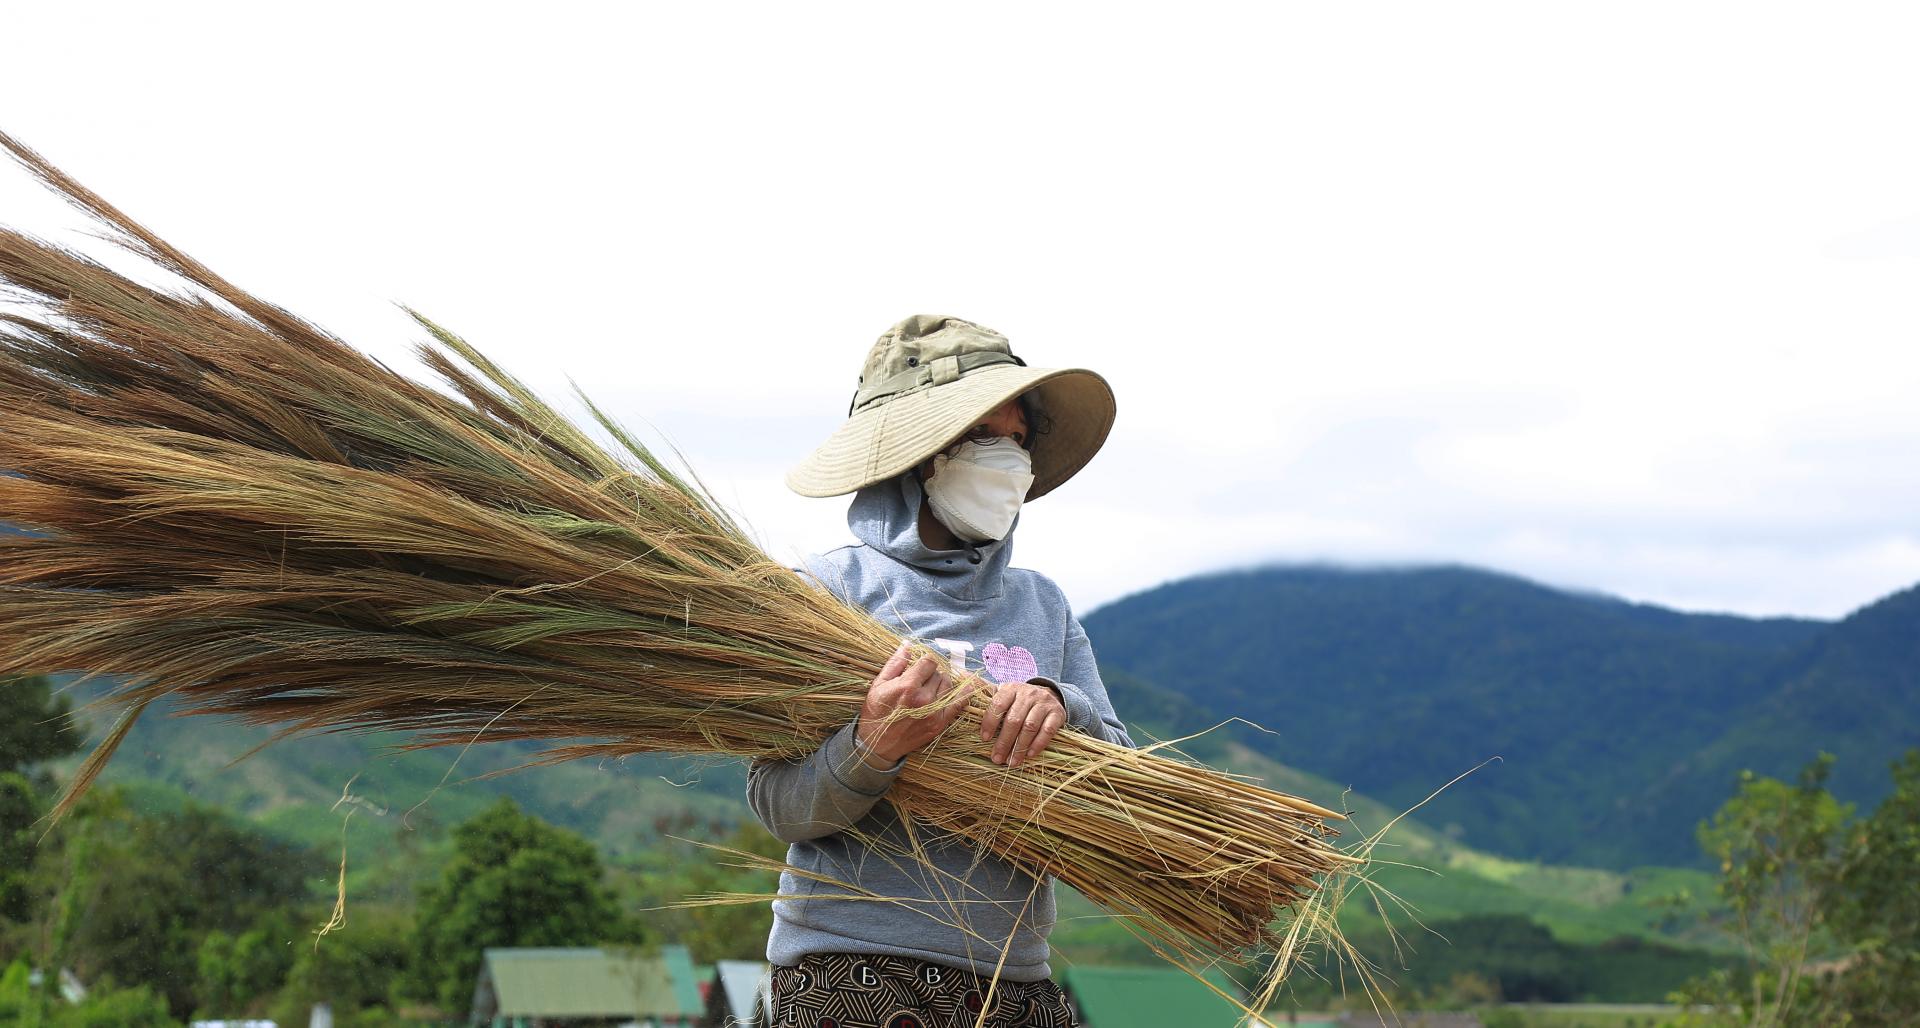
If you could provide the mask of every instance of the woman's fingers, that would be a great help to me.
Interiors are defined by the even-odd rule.
[[[944,695],[942,713],[948,724],[966,709],[973,693],[979,688],[979,680],[971,673],[963,673],[952,676],[951,686]]]
[[[930,655],[911,660],[909,647],[903,644],[889,659],[875,683],[867,714],[879,717],[899,713],[898,718],[887,718],[886,733],[905,752],[917,751],[933,741],[969,709],[973,692],[989,688],[993,692],[981,717],[980,741],[992,742],[991,759],[1012,769],[1044,752],[1065,725],[1065,712],[1051,690],[1028,683],[1008,683],[996,686],[971,673],[942,671],[939,661]]]
[[[939,661],[927,654],[915,662],[903,676],[915,689],[931,684],[937,679],[944,679],[944,673],[940,671]]]
[[[1020,720],[1020,732],[1014,736],[1014,745],[1006,754],[1006,767],[1020,767],[1020,762],[1027,758],[1027,747],[1033,746],[1033,737],[1041,733],[1041,726],[1046,720],[1046,711],[1038,705],[1032,705]]]
[[[1042,729],[1048,717],[1048,708],[1036,703],[1028,707],[1022,719],[1008,756],[1008,767],[1017,767],[1029,754],[1029,748]]]
[[[901,706],[913,709],[927,708],[936,704],[951,690],[951,676],[932,665],[929,658],[930,669],[924,679],[901,697]],[[928,711],[916,716],[925,717],[933,712]]]
[[[971,690],[964,686],[964,680],[957,680],[943,698],[941,707],[929,717],[935,735],[942,733],[959,718],[967,708]]]
[[[897,678],[908,666],[909,645],[903,642],[886,662],[875,681],[875,685]]]
[[[982,717],[980,736],[982,742],[990,740],[999,730],[1011,706],[1018,697],[1019,690],[1009,685],[1003,685],[995,693]]]
[[[1016,753],[1014,766],[1038,756],[1049,745],[1065,722],[1066,718],[1064,709],[1054,709],[1046,712],[1038,729],[1025,750]]]
[[[992,753],[992,759],[997,763],[1006,763],[1014,752],[1017,739],[1025,724],[1025,719],[1036,698],[1030,690],[1018,689],[1017,694],[1007,709],[1004,721],[998,730],[998,739]]]
[[[911,705],[910,698],[915,687],[933,675],[936,666],[929,656],[909,663],[909,651],[904,643],[885,664],[881,673],[870,688],[866,707],[875,713],[882,714],[890,713],[904,704]]]

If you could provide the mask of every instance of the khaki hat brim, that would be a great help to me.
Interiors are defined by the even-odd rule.
[[[1060,485],[1083,467],[1103,445],[1116,415],[1112,390],[1099,374],[1083,369],[1043,369],[1004,364],[977,369],[950,383],[921,389],[855,413],[785,477],[794,492],[811,497],[838,496],[898,476],[948,447],[1002,403],[1037,389],[1039,407],[1051,422],[1050,430],[1035,437],[1032,447],[1034,483],[1026,498],[1034,500]]]

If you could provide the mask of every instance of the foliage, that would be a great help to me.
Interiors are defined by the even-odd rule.
[[[1736,933],[1754,964],[1771,970],[1771,975],[1753,975],[1743,1006],[1769,1024],[1787,1020],[1799,995],[1801,976],[1821,934],[1835,894],[1844,828],[1852,811],[1836,802],[1823,786],[1834,758],[1824,754],[1805,769],[1797,786],[1746,773],[1738,792],[1698,832],[1702,847],[1718,862],[1723,876],[1718,890],[1732,910]]]
[[[1503,998],[1503,990],[1498,982],[1477,972],[1465,971],[1456,973],[1444,983],[1418,996],[1412,1006],[1418,1009],[1439,1011],[1464,1010],[1501,1002]]]
[[[1700,831],[1701,843],[1722,862],[1722,892],[1735,915],[1737,930],[1756,962],[1750,973],[1722,972],[1690,982],[1673,1000],[1711,1013],[1681,1018],[1683,1023],[1712,1023],[1714,1017],[1732,1016],[1749,1025],[1906,1025],[1920,1012],[1920,900],[1912,884],[1920,879],[1920,750],[1911,750],[1893,769],[1894,790],[1869,818],[1855,820],[1823,787],[1833,758],[1824,754],[1805,769],[1797,786],[1749,774],[1744,776],[1739,790]]]
[[[53,1007],[45,1024],[47,1028],[176,1028],[178,1021],[170,1015],[168,1002],[164,996],[149,986],[142,985],[126,989],[102,990],[90,994],[79,1004]]]
[[[414,944],[414,986],[417,993],[448,1011],[462,1012],[471,998],[484,948],[519,946],[580,946],[639,940],[639,927],[623,918],[602,880],[602,868],[596,851],[585,839],[521,812],[511,800],[504,798],[454,830],[456,849],[437,882],[421,898]]]
[[[37,834],[32,827],[40,812],[36,791],[26,777],[16,772],[0,772],[0,922],[22,922],[31,918],[33,897],[28,874],[37,848]],[[4,958],[5,950],[0,947],[0,958]]]
[[[51,684],[43,675],[19,678],[0,678],[0,772],[20,771],[33,765],[77,752],[84,740],[83,733],[71,714],[70,703],[63,697],[53,696]]]
[[[94,989],[84,1005],[50,1004],[44,1025],[172,1024],[194,1010],[214,1019],[282,1013],[289,1023],[304,1023],[310,1003],[323,998],[334,1004],[341,1026],[400,1023],[386,1011],[411,951],[412,923],[407,911],[355,905],[346,928],[317,940],[314,930],[326,913],[312,901],[312,886],[329,869],[320,857],[190,801],[145,810],[118,788],[94,790],[56,831],[39,854],[31,879],[39,891],[33,937],[45,940],[35,962],[71,968]],[[0,1008],[0,1024],[12,1023]]]
[[[1859,1024],[1889,1025],[1908,1023],[1920,1015],[1920,872],[1920,749],[1911,749],[1892,769],[1894,792],[1850,834],[1851,844],[1839,877],[1839,894],[1831,920],[1835,934],[1853,947],[1852,959],[1830,981],[1836,1005]]]
[[[25,960],[20,958],[0,973],[0,1024],[38,1025],[44,1028],[176,1028],[177,1022],[170,1016],[164,999],[145,985],[127,989],[95,988],[79,1004],[68,1004],[53,991],[35,991],[29,984],[31,973]]]
[[[263,1000],[284,983],[297,955],[295,942],[305,943],[317,918],[306,919],[297,925],[291,908],[266,912],[253,926],[235,935],[215,928],[202,939],[197,955],[198,977],[194,993],[202,1019],[234,1019],[258,1010]]]
[[[32,972],[25,958],[18,958],[0,971],[0,1024],[17,1024],[28,1021],[28,1008],[36,1002],[28,981]]]
[[[75,821],[53,834],[36,870],[55,900],[48,908],[51,966],[69,966],[87,982],[106,977],[125,983],[145,983],[157,989],[177,1017],[194,1010],[203,939],[209,932],[255,923],[278,908],[303,901],[324,866],[314,854],[265,835],[217,811],[193,805],[177,811],[146,813],[133,810],[116,793],[101,791],[87,800]]]
[[[395,987],[407,974],[413,943],[413,923],[403,912],[357,910],[343,928],[316,939],[308,938],[298,948],[274,1008],[279,1024],[303,1024],[315,1002],[330,1002],[338,1026],[378,1023],[390,1017],[387,1011],[395,998]]]
[[[29,875],[41,833],[34,827],[43,812],[41,796],[51,782],[43,772],[36,780],[25,773],[38,764],[77,752],[84,738],[65,698],[53,696],[47,678],[35,677],[0,679],[0,926],[28,921],[33,915],[34,894]],[[0,932],[0,960],[12,949],[5,937],[13,933]]]

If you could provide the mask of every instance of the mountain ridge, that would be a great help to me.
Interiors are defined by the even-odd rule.
[[[1916,735],[1910,698],[1920,693],[1910,671],[1879,693],[1860,676],[1908,658],[1895,639],[1920,639],[1920,590],[1905,590],[1836,621],[1688,613],[1586,592],[1572,593],[1506,574],[1452,565],[1371,569],[1316,565],[1266,565],[1180,580],[1107,604],[1082,618],[1107,673],[1188,697],[1209,716],[1231,711],[1276,731],[1249,743],[1288,764],[1353,783],[1389,802],[1408,806],[1459,772],[1495,755],[1505,760],[1437,799],[1428,816],[1483,849],[1523,859],[1623,868],[1641,864],[1699,863],[1692,827],[1730,793],[1740,767],[1787,777],[1822,747],[1845,751],[1835,785],[1863,802],[1884,791],[1885,763]],[[1828,731],[1808,734],[1805,708],[1780,699],[1795,673],[1821,667],[1814,689],[1878,699],[1870,727],[1832,720]],[[1777,706],[1770,724],[1755,719]]]

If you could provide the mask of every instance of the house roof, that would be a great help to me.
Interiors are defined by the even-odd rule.
[[[707,998],[707,1015],[722,1015],[726,1024],[738,1024],[743,1028],[752,1028],[764,1020],[770,970],[765,961],[719,961],[712,971],[712,992]]]
[[[491,981],[499,1015],[511,1017],[698,1017],[704,1012],[697,981],[687,949],[680,945],[663,945],[652,951],[587,948],[486,948],[482,976]]]
[[[722,960],[715,965],[715,973],[729,1014],[736,1021],[743,1024],[754,1024],[758,1013],[757,1008],[769,969],[766,962]]]
[[[1165,1028],[1168,1024],[1189,1028],[1233,1028],[1246,1016],[1239,1008],[1181,970],[1167,968],[1085,967],[1069,967],[1060,976],[1061,984],[1079,1008],[1086,1028]],[[1218,971],[1205,972],[1206,980],[1229,995],[1240,995],[1240,989]]]

